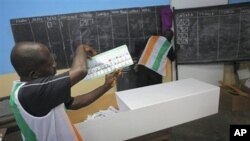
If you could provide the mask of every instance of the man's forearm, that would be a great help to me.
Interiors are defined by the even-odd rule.
[[[75,97],[73,102],[70,107],[68,107],[69,109],[76,110],[81,108],[87,106],[96,100],[108,91],[108,90],[112,87],[107,85],[103,85],[99,87],[88,93],[80,95]]]
[[[85,48],[84,50],[85,45],[80,45],[76,50],[74,59],[73,60],[72,66],[69,72],[71,81],[71,86],[72,86],[81,80],[86,76],[88,71],[87,66],[87,56],[85,52]]]

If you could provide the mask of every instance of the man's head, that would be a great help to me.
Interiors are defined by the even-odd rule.
[[[46,46],[42,44],[33,42],[21,42],[16,44],[12,50],[11,55],[11,62],[13,66],[17,72],[20,77],[22,81],[27,81],[35,79],[52,75],[55,75],[56,71],[56,64],[54,60],[54,59]]]
[[[165,33],[164,31],[164,36],[166,37],[169,42],[171,42],[171,41],[173,37],[173,31],[170,29],[166,29]]]

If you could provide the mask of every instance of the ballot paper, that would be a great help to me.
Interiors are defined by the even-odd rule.
[[[238,72],[237,70],[238,76],[240,80],[250,78],[250,73],[249,68],[244,68],[246,69],[239,69]]]
[[[108,117],[119,112],[117,109],[112,106],[109,106],[108,109],[104,110],[100,110],[100,111],[95,113],[91,115],[88,115],[87,118],[84,122],[88,122],[87,121],[101,118]]]
[[[97,55],[88,60],[88,73],[84,80],[89,80],[103,76],[123,67],[127,67],[133,64],[133,61],[126,45],[121,45],[123,46],[117,47],[115,48]]]
[[[250,79],[247,79],[244,85],[248,88],[250,89]]]

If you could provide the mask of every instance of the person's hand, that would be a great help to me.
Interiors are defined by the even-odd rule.
[[[87,55],[88,60],[89,59],[91,59],[91,57],[95,56],[97,53],[93,48],[87,45],[85,45],[84,48],[85,51]]]
[[[114,73],[108,74],[106,75],[105,80],[105,84],[103,84],[111,88],[114,87],[117,79],[120,75],[121,73],[121,69],[118,70],[113,72]]]

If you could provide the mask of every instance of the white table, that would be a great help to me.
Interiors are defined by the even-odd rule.
[[[189,79],[181,80],[172,82],[155,85],[134,89],[116,92],[117,102],[121,112],[112,116],[100,119],[80,123],[76,125],[85,141],[102,141],[106,140],[119,141],[126,140],[161,130],[198,119],[204,117],[218,113],[219,97],[220,88],[219,87],[191,78]]]

